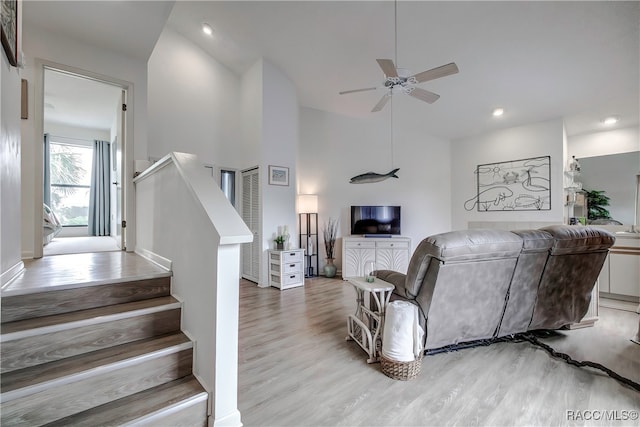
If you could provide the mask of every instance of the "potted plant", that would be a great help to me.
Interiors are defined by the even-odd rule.
[[[334,260],[334,252],[337,233],[338,225],[338,220],[333,220],[330,217],[323,227],[323,233],[326,256],[326,263],[324,267],[324,272],[326,277],[330,278],[335,276],[337,269],[333,262]]]
[[[605,219],[611,219],[610,212],[604,207],[609,206],[610,202],[609,196],[604,195],[605,191],[601,190],[585,190],[587,199],[588,215],[588,220]]]
[[[274,240],[274,241],[276,244],[276,249],[279,250],[284,250],[285,235],[278,235]]]

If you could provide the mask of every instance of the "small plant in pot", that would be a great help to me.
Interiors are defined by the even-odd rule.
[[[284,248],[285,236],[281,235],[278,235],[274,240],[274,241],[276,244],[276,249],[279,250],[283,250]]]
[[[323,231],[325,250],[327,256],[326,261],[324,268],[324,272],[326,277],[331,278],[335,276],[337,268],[333,263],[334,259],[334,252],[337,233],[338,225],[338,220],[334,220],[330,218],[325,224],[322,231]]]

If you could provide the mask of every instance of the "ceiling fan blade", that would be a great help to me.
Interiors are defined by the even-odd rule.
[[[454,63],[451,63],[435,68],[416,74],[413,76],[416,80],[419,83],[427,81],[432,80],[454,74],[459,72],[457,65]]]
[[[378,59],[375,61],[377,61],[382,70],[386,77],[398,77],[397,71],[395,66],[392,60],[388,59]]]
[[[391,97],[391,93],[390,92],[386,94],[380,99],[380,100],[374,107],[371,111],[372,112],[376,112],[382,110],[382,109],[386,104]]]
[[[375,90],[378,88],[376,87],[370,87],[372,88],[367,88],[351,90],[343,91],[339,92],[340,95],[352,93],[367,91]]]
[[[440,95],[434,93],[420,88],[413,88],[409,95],[416,98],[428,103],[431,104],[439,99]]]

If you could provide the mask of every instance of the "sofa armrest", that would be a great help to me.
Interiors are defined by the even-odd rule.
[[[377,270],[375,273],[376,277],[393,285],[394,285],[394,291],[392,292],[405,298],[414,299],[414,298],[406,293],[405,285],[406,281],[406,276],[405,274],[390,270]]]

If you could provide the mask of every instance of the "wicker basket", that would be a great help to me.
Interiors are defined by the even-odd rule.
[[[382,355],[380,355],[380,360],[382,371],[384,374],[393,379],[406,381],[417,377],[420,373],[421,369],[422,355],[418,356],[414,361],[404,362],[397,361],[386,358]]]

